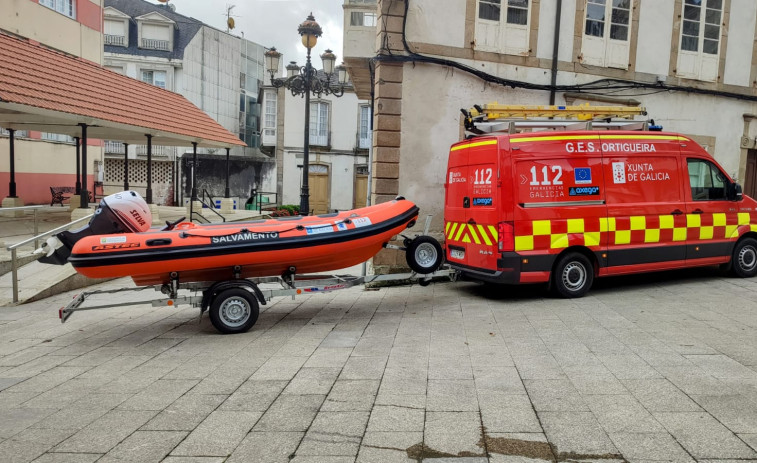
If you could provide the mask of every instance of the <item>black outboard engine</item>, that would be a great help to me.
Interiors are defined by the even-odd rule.
[[[124,233],[144,232],[150,228],[152,221],[151,213],[147,204],[139,194],[133,191],[123,191],[103,198],[89,223],[83,227],[75,230],[62,231],[48,240],[38,251],[46,254],[38,260],[44,263],[60,265],[65,265],[75,243],[85,236]]]

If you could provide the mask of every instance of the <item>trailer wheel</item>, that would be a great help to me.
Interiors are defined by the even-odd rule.
[[[731,271],[735,276],[743,278],[754,277],[757,273],[757,241],[753,238],[745,238],[738,242],[734,249],[731,264]]]
[[[579,253],[569,253],[562,257],[558,262],[554,269],[552,276],[552,286],[554,291],[560,296],[567,298],[576,298],[584,296],[592,286],[594,275],[593,266],[587,257]]]
[[[224,334],[242,333],[247,331],[256,323],[259,313],[259,305],[253,294],[244,289],[238,288],[231,288],[222,291],[215,295],[212,300],[209,313],[212,324],[218,331]]]
[[[443,253],[442,248],[438,241],[432,237],[423,235],[415,238],[406,246],[406,260],[409,267],[414,271],[420,274],[430,274],[437,270],[441,265],[443,257]]]

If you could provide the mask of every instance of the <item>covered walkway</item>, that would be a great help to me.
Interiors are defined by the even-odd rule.
[[[33,156],[33,153],[15,153],[14,132],[20,130],[31,130],[69,135],[77,140],[77,175],[76,194],[80,195],[81,208],[88,207],[88,188],[92,180],[87,171],[87,139],[92,138],[147,145],[148,176],[147,201],[152,202],[150,168],[153,144],[160,145],[193,147],[195,155],[197,147],[224,148],[228,151],[233,146],[244,146],[244,142],[223,127],[181,95],[151,85],[108,70],[92,62],[67,55],[28,41],[0,33],[0,127],[9,130],[10,177],[7,198],[3,200],[3,205],[23,205],[22,201],[16,196],[15,163],[18,156]],[[197,195],[193,187],[193,199]]]

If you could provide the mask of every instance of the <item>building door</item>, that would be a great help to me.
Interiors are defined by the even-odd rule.
[[[368,178],[367,166],[357,166],[356,171],[354,185],[354,196],[353,207],[356,208],[366,207]]]
[[[746,169],[745,175],[744,194],[752,198],[757,198],[757,150],[748,150]]]
[[[309,191],[310,195],[309,200],[310,207],[313,214],[324,214],[329,212],[329,178],[328,167],[324,165],[309,165]]]

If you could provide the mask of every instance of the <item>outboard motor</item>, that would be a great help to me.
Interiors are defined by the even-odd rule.
[[[44,256],[39,259],[40,262],[59,265],[65,265],[75,243],[85,236],[124,233],[133,233],[146,231],[150,228],[152,221],[151,213],[147,204],[141,196],[134,191],[123,191],[103,198],[89,223],[83,227],[75,230],[61,232],[49,239],[37,252],[45,252]]]

